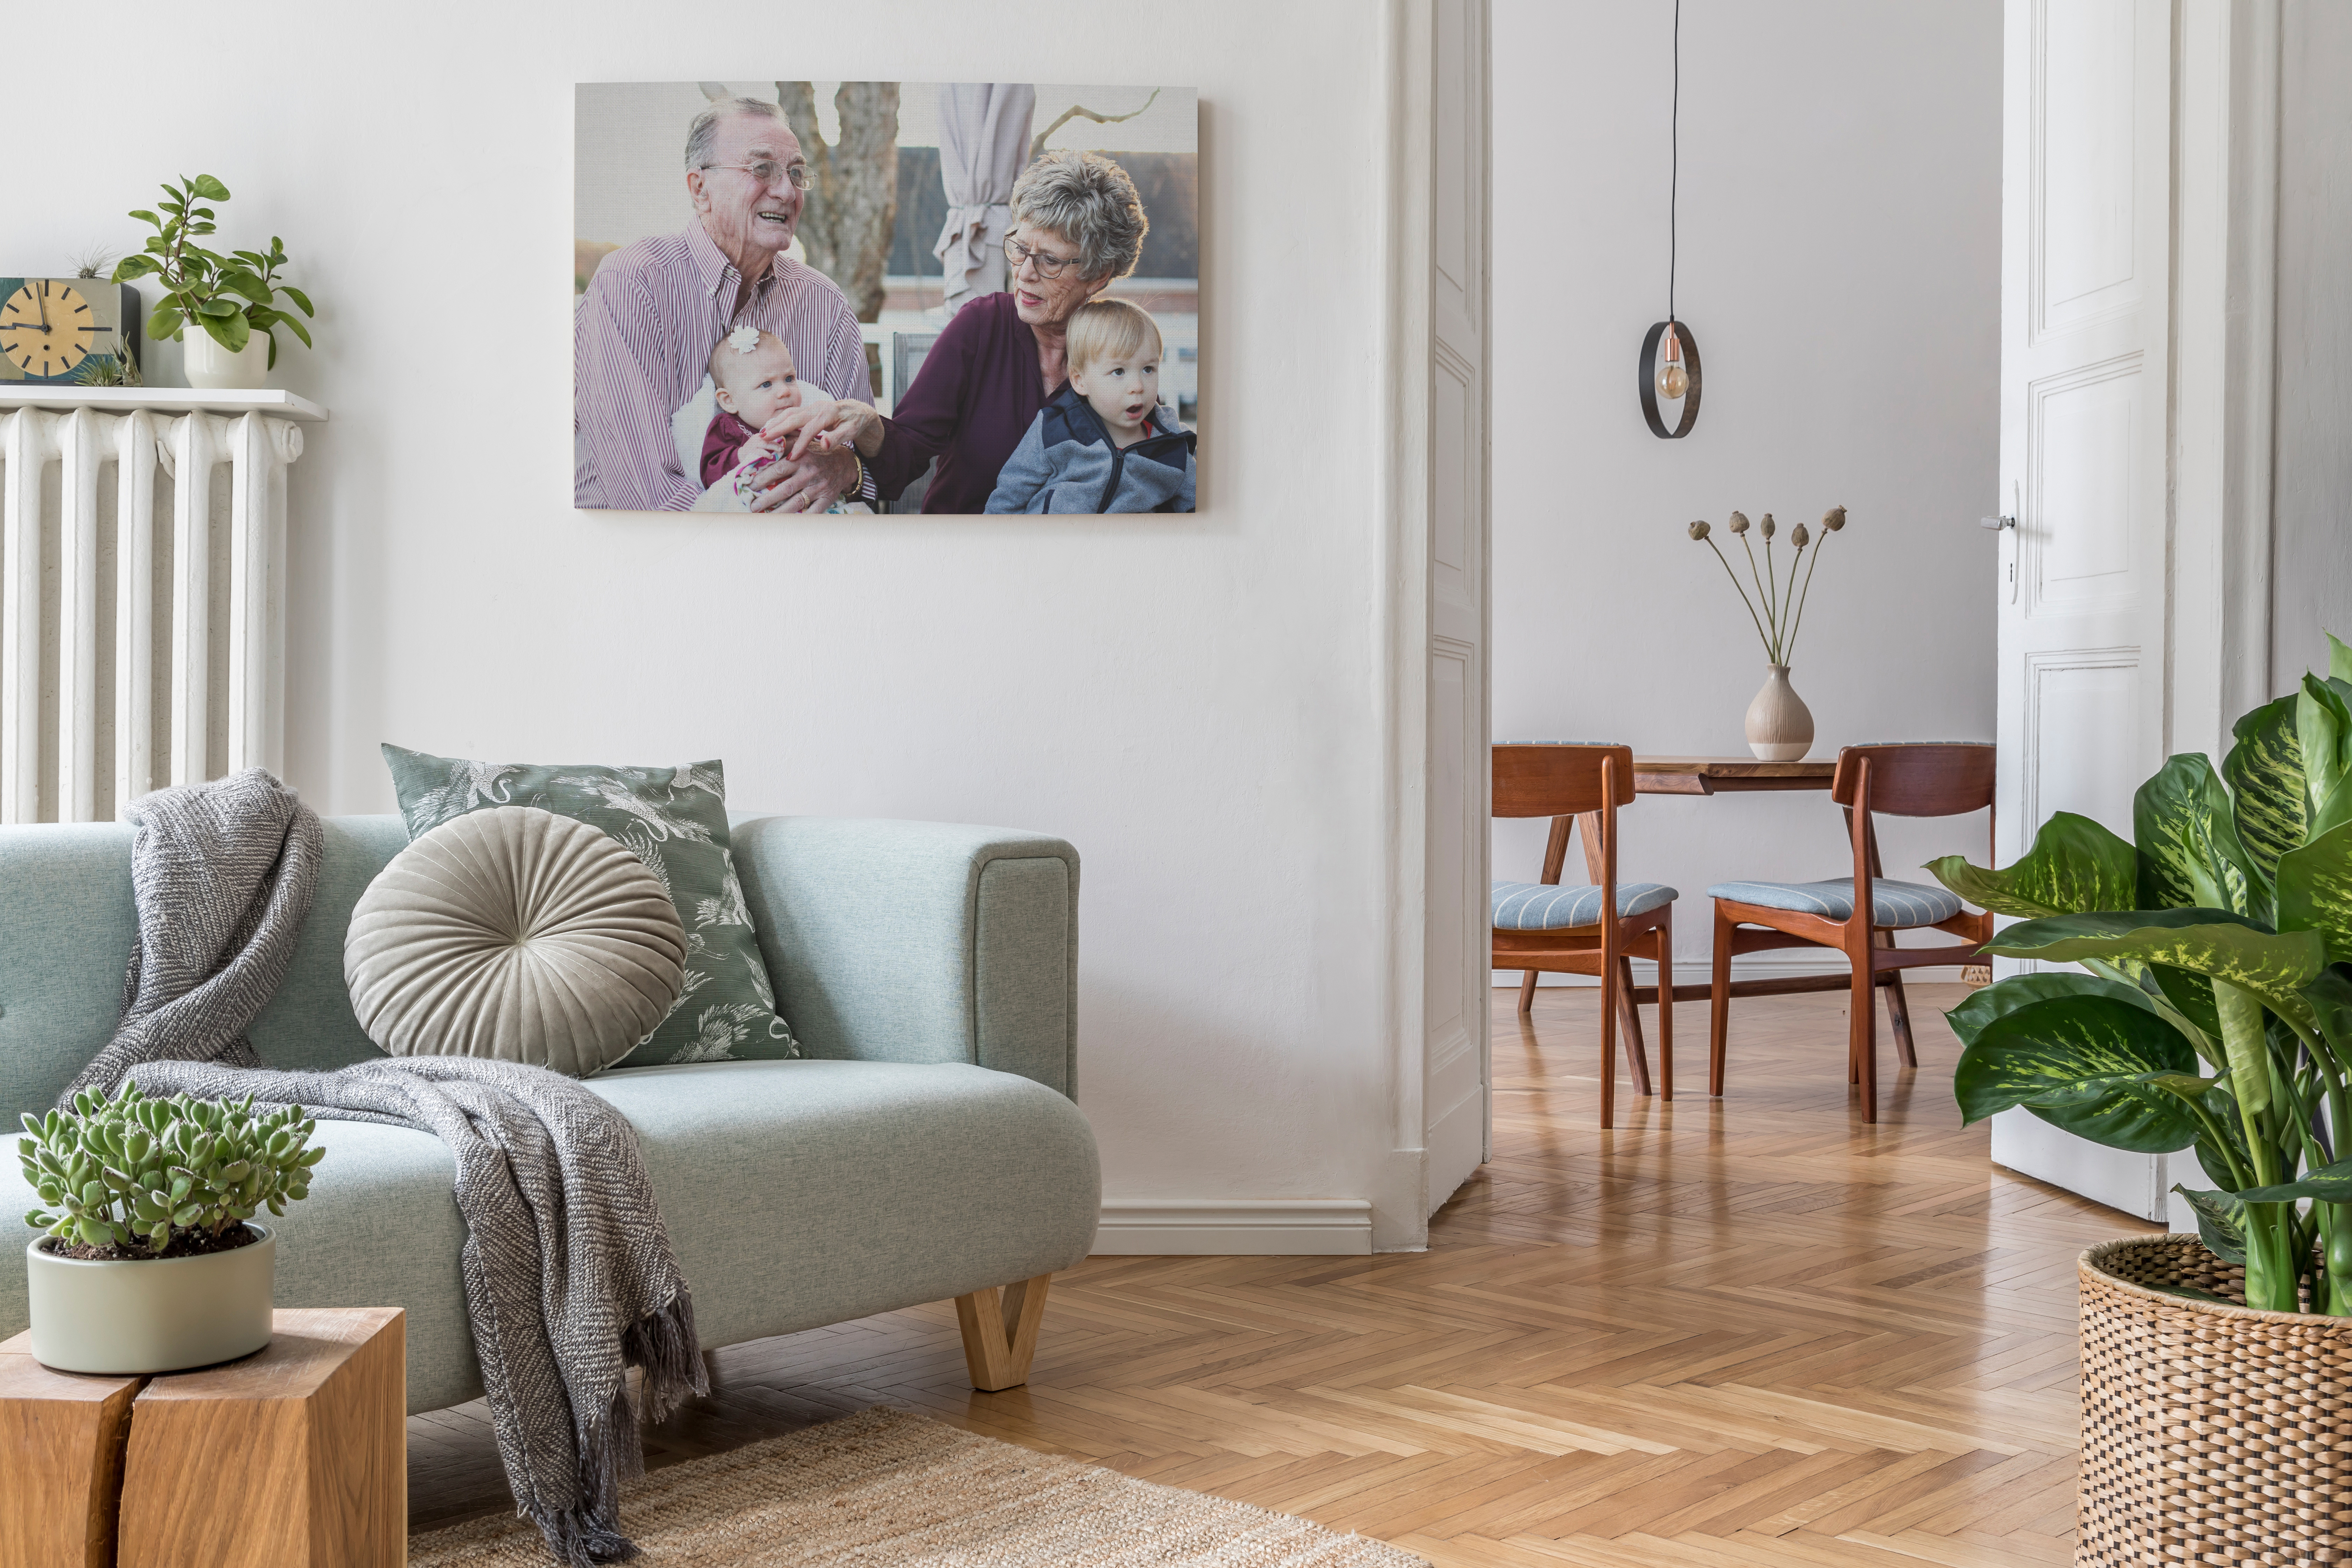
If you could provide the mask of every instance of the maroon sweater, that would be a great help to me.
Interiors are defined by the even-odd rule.
[[[1030,328],[1018,319],[1012,293],[984,295],[965,305],[944,328],[891,416],[886,418],[883,444],[871,466],[882,498],[893,500],[936,455],[940,463],[922,501],[924,513],[983,513],[1003,467],[1052,395],[1042,385],[1037,342]]]

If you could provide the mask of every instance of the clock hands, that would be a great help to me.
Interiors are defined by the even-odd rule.
[[[46,306],[47,285],[45,281],[36,297],[39,310],[40,329],[45,336],[49,334],[51,330],[47,321]]]

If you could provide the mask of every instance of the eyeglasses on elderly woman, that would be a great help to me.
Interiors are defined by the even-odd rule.
[[[1073,257],[1056,257],[1048,252],[1034,248],[1008,235],[1003,248],[1011,271],[1017,275],[1025,262],[1034,261],[1039,275],[1045,279],[1056,279],[1079,258]]]
[[[749,174],[764,187],[772,186],[780,176],[788,179],[792,186],[803,191],[811,189],[814,184],[813,172],[804,162],[783,165],[770,160],[760,160],[751,163],[738,164],[707,163],[697,166],[702,170],[725,169]]]

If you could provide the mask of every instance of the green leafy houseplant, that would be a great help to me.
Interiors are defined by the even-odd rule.
[[[312,338],[300,321],[276,306],[280,294],[308,318],[316,314],[307,295],[277,277],[288,259],[281,238],[272,237],[268,253],[238,249],[225,256],[191,242],[197,237],[215,233],[215,209],[199,203],[228,201],[230,191],[215,177],[202,174],[194,180],[164,185],[161,211],[134,210],[128,214],[158,230],[145,242],[143,253],[124,258],[114,268],[113,283],[151,276],[157,279],[165,295],[148,318],[147,333],[152,340],[180,339],[187,324],[198,324],[227,353],[242,353],[256,331],[269,337],[268,364],[274,368],[278,347],[273,329],[283,325],[310,347]]]
[[[161,1255],[178,1239],[216,1244],[226,1228],[253,1217],[265,1205],[274,1215],[308,1194],[310,1174],[327,1151],[304,1146],[317,1125],[294,1106],[254,1117],[251,1101],[205,1101],[180,1095],[165,1100],[147,1099],[128,1081],[110,1099],[84,1090],[75,1096],[73,1110],[22,1116],[28,1135],[17,1141],[21,1168],[47,1207],[27,1213],[26,1223],[62,1243],[116,1249],[128,1257]]]
[[[2192,1148],[2220,1190],[2177,1188],[2196,1212],[2206,1247],[2244,1268],[2248,1306],[2352,1317],[2352,649],[2331,636],[2331,674],[2243,716],[2218,773],[2204,754],[2174,755],[2136,795],[2133,843],[2081,816],[2056,813],[2014,866],[1989,872],[1951,856],[1928,867],[1949,889],[1995,912],[2026,918],[1989,944],[1994,953],[2083,966],[2011,978],[1975,994],[1948,1016],[1964,1046],[1954,1089],[1969,1122],[2021,1104],[2046,1121],[2109,1147],[2151,1153]]]

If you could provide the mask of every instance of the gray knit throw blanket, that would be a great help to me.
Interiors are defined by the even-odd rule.
[[[546,1068],[465,1058],[390,1058],[320,1073],[263,1068],[244,1033],[281,981],[316,887],[322,846],[319,818],[268,773],[254,769],[218,782],[152,794],[134,805],[133,885],[138,918],[120,1032],[68,1089],[109,1091],[126,1075],[148,1094],[254,1098],[258,1106],[297,1104],[320,1119],[381,1122],[434,1133],[456,1157],[456,1200],[469,1232],[461,1259],[472,1337],[506,1474],[520,1510],[540,1527],[558,1561],[581,1568],[638,1555],[618,1526],[618,1484],[643,1470],[642,1446],[624,1373],[642,1366],[646,1414],[658,1422],[691,1394],[708,1394],[688,1293],[663,1227],[632,1126],[605,1100]]]

